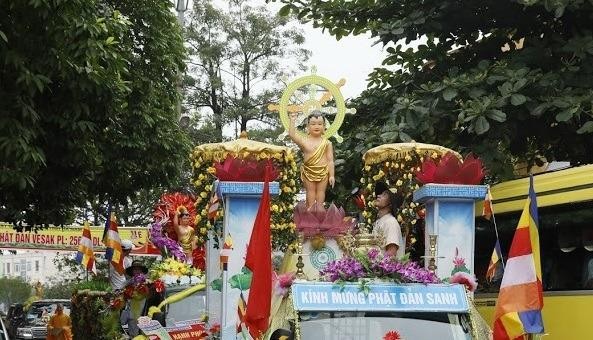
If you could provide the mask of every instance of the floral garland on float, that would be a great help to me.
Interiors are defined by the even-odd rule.
[[[212,183],[216,180],[251,181],[263,181],[263,165],[265,161],[271,161],[277,172],[277,180],[280,186],[280,194],[272,198],[271,207],[272,213],[271,217],[272,245],[274,249],[284,251],[296,245],[295,225],[292,220],[292,213],[299,187],[299,174],[293,153],[290,148],[263,143],[247,139],[243,132],[241,138],[230,142],[205,144],[196,147],[190,156],[193,170],[193,181],[197,194],[195,205],[196,212],[195,227],[199,244],[204,244],[210,234],[217,244],[222,237],[222,231],[209,215],[210,202],[214,196]],[[224,212],[220,204],[213,219],[221,217]]]
[[[423,249],[416,249],[416,241],[424,238],[422,233],[423,227],[424,211],[422,207],[414,202],[412,198],[413,192],[419,188],[421,183],[417,181],[415,174],[421,170],[421,166],[424,159],[430,159],[438,163],[443,155],[450,153],[460,159],[460,155],[449,149],[438,145],[418,143],[398,143],[382,145],[369,150],[363,156],[364,163],[363,174],[360,180],[362,189],[356,199],[365,205],[362,214],[364,221],[371,226],[377,217],[377,212],[374,206],[373,188],[377,182],[382,181],[393,188],[404,197],[404,202],[396,217],[402,229],[402,233],[406,239],[407,251],[412,249],[421,254]]]

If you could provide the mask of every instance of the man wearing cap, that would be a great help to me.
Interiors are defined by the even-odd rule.
[[[122,290],[126,285],[126,277],[124,273],[120,274],[110,262],[109,269],[109,277],[111,286],[113,291]],[[130,256],[133,246],[132,241],[126,239],[121,242],[123,257],[124,255],[123,262],[124,270],[131,266],[132,260]]]
[[[400,225],[395,217],[403,202],[402,196],[397,194],[395,189],[390,189],[385,182],[378,182],[375,187],[375,206],[378,210],[378,219],[374,224],[373,233],[381,237],[383,241],[382,245],[386,255],[392,256],[395,255],[399,258],[405,255],[405,244],[402,235]]]

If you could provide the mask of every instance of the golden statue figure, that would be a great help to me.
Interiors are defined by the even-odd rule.
[[[42,300],[43,297],[43,293],[44,291],[43,286],[40,281],[37,281],[37,282],[34,287],[35,291],[35,296]]]
[[[316,203],[323,205],[325,201],[325,194],[328,183],[332,188],[335,184],[334,169],[334,159],[332,143],[324,136],[325,130],[325,119],[320,111],[312,111],[306,119],[307,127],[307,135],[303,136],[297,132],[296,123],[297,113],[292,112],[290,115],[290,120],[288,132],[289,137],[298,145],[303,154],[304,163],[301,168],[301,179],[305,188],[306,194],[306,204],[309,209]]]
[[[196,240],[194,227],[190,226],[191,222],[190,214],[184,206],[180,206],[177,211],[173,218],[173,226],[178,239],[178,242],[183,250],[186,256],[186,261],[191,263],[192,257],[192,253],[196,246]]]

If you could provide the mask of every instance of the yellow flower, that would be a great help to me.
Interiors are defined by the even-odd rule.
[[[200,204],[203,200],[204,199],[200,196],[199,195],[196,199],[196,204]]]
[[[402,216],[398,214],[397,219],[397,220],[399,223],[403,222],[403,220]]]
[[[199,215],[196,215],[195,219],[194,224],[198,224],[202,219],[203,218]]]
[[[271,208],[272,208],[272,211],[277,212],[279,209],[278,205],[274,204],[273,204]]]
[[[202,174],[199,174],[198,178],[199,180],[203,180],[206,176],[205,175],[201,173]]]
[[[417,220],[415,219],[414,218],[411,222],[411,224],[416,224]]]
[[[404,183],[400,180],[397,180],[396,185],[396,186],[400,186]]]
[[[399,169],[400,166],[399,163],[395,163],[394,161],[393,166],[395,169]]]
[[[289,185],[293,187],[296,185],[295,181],[296,180],[292,179],[289,181]]]
[[[368,165],[367,164],[364,168],[364,170],[368,172],[369,170],[370,172],[371,167]]]
[[[360,181],[361,184],[364,184],[365,183],[365,179],[363,178],[361,178]]]
[[[203,183],[199,180],[196,180],[194,183],[196,187],[200,187],[202,184]]]
[[[367,189],[370,190],[372,189],[372,184],[370,183],[367,184]]]
[[[432,152],[431,157],[431,158],[435,159],[438,158],[438,154],[436,152]]]
[[[204,191],[200,193],[200,197],[202,197],[204,199],[208,197],[208,194]]]
[[[211,174],[215,174],[216,173],[216,169],[215,168],[211,166],[212,167],[208,167],[207,170],[207,172]]]
[[[404,159],[407,161],[413,160],[412,159],[410,155],[406,155]]]
[[[386,163],[385,161],[385,166],[388,167],[390,166],[390,162],[388,160]]]

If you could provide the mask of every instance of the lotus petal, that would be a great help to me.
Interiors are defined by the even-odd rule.
[[[436,170],[435,174],[434,179],[436,183],[443,183],[450,184],[455,182],[455,178],[461,166],[461,163],[457,157],[452,153],[448,152],[442,158]]]
[[[424,184],[430,183],[434,182],[434,178],[437,167],[437,166],[433,160],[429,157],[427,157],[422,164],[421,171],[416,173],[416,177],[418,181]]]

